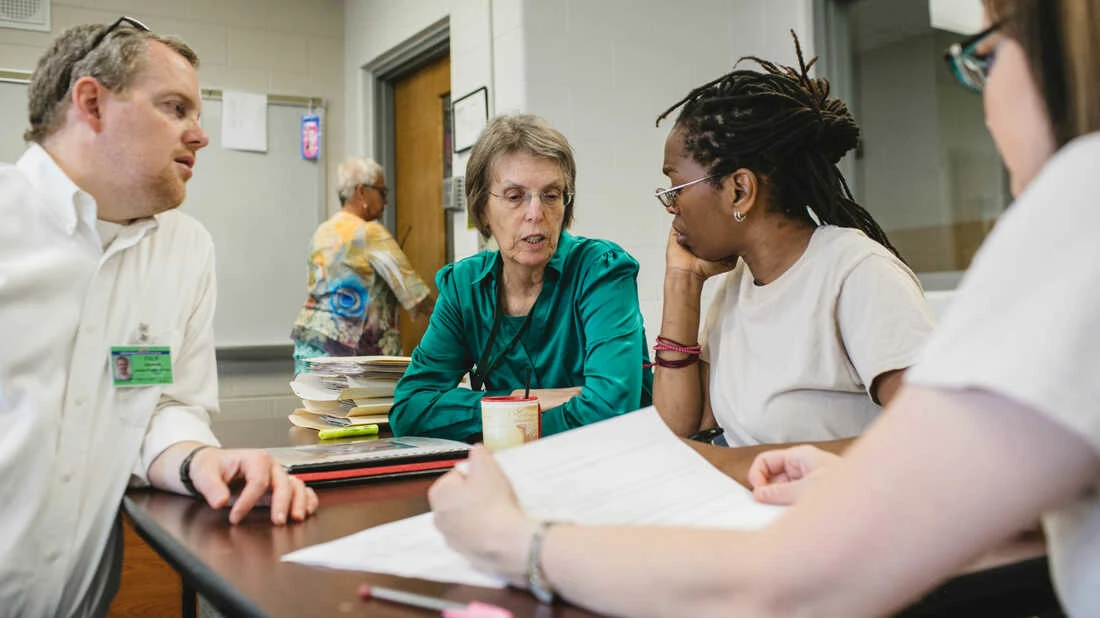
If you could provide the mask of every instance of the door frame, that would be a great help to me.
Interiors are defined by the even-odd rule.
[[[813,0],[812,10],[814,37],[814,54],[820,58],[818,74],[822,74],[829,79],[831,95],[842,99],[856,118],[860,118],[859,100],[856,94],[859,86],[856,82],[857,74],[853,65],[853,54],[851,36],[851,8],[856,0]],[[838,166],[848,182],[849,187],[856,201],[860,202],[862,187],[859,168],[855,160],[862,157],[862,148],[858,147],[841,159]]]
[[[369,120],[372,126],[374,159],[392,175],[395,169],[394,104],[394,85],[397,80],[430,62],[450,53],[450,32],[449,17],[444,17],[383,54],[363,68],[364,99],[373,101],[373,118]],[[396,213],[401,197],[394,192],[392,199],[392,208],[386,208],[381,221],[396,238]],[[452,237],[448,232],[446,254],[448,261],[453,261]]]

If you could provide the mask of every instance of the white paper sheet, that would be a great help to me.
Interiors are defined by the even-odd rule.
[[[289,384],[294,394],[300,398],[316,401],[336,401],[339,399],[340,391],[331,389],[325,386],[320,375],[305,373],[299,373]]]
[[[228,149],[267,152],[267,95],[232,91],[222,91],[222,147]]]
[[[538,518],[597,525],[655,525],[755,530],[771,522],[784,509],[755,503],[749,491],[722,473],[673,435],[652,407],[496,454],[525,511]],[[504,581],[478,571],[463,558],[448,548],[428,513],[287,554],[283,560],[334,568],[368,571],[489,587],[504,587]]]

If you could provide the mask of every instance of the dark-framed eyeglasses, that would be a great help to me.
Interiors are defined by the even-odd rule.
[[[151,29],[139,20],[126,16],[121,16],[114,22],[106,27],[93,39],[91,44],[70,64],[63,84],[67,85],[71,78],[72,72],[74,67],[86,58],[95,50],[99,47],[110,34],[121,26],[126,24],[139,31],[147,32],[151,32]]]
[[[506,189],[502,194],[487,192],[492,196],[501,200],[510,208],[516,209],[529,205],[536,194],[541,204],[546,207],[555,207],[568,206],[574,198],[574,194],[560,190],[554,189],[538,192],[527,192],[516,189]]]
[[[975,92],[982,92],[995,58],[997,36],[1004,23],[1003,19],[980,32],[962,41],[951,45],[946,51],[944,55],[947,65],[958,82],[965,87]]]
[[[360,184],[359,186],[373,189],[377,191],[384,200],[386,200],[388,195],[388,188],[385,186],[381,186],[366,184]]]
[[[675,186],[666,189],[660,188],[656,189],[654,195],[665,208],[670,208],[674,205],[679,194],[685,188],[715,177],[715,175],[709,175]]]

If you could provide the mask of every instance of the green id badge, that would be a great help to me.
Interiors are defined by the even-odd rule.
[[[173,384],[170,348],[166,346],[143,346],[139,347],[110,347],[113,384],[117,387],[130,387]]]

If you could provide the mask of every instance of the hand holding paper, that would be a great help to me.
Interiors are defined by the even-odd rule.
[[[651,407],[473,460],[464,480],[457,472],[441,479],[431,498],[438,511],[371,528],[344,538],[303,549],[284,556],[284,560],[333,568],[363,570],[480,586],[504,587],[505,581],[471,565],[468,556],[481,565],[500,558],[502,569],[510,578],[525,571],[510,553],[504,554],[500,548],[509,545],[527,551],[535,519],[603,526],[662,526],[733,529],[755,529],[770,523],[783,509],[754,502],[749,491],[720,472],[674,435]],[[441,517],[448,539],[433,524],[433,518]],[[448,548],[449,542],[463,553]]]
[[[537,523],[522,512],[511,485],[489,450],[481,445],[472,448],[466,465],[461,471],[453,470],[433,484],[428,496],[434,515],[435,524],[452,548],[471,559],[475,566],[485,571],[497,573],[515,582],[522,582],[526,567],[526,556],[524,551]]]

